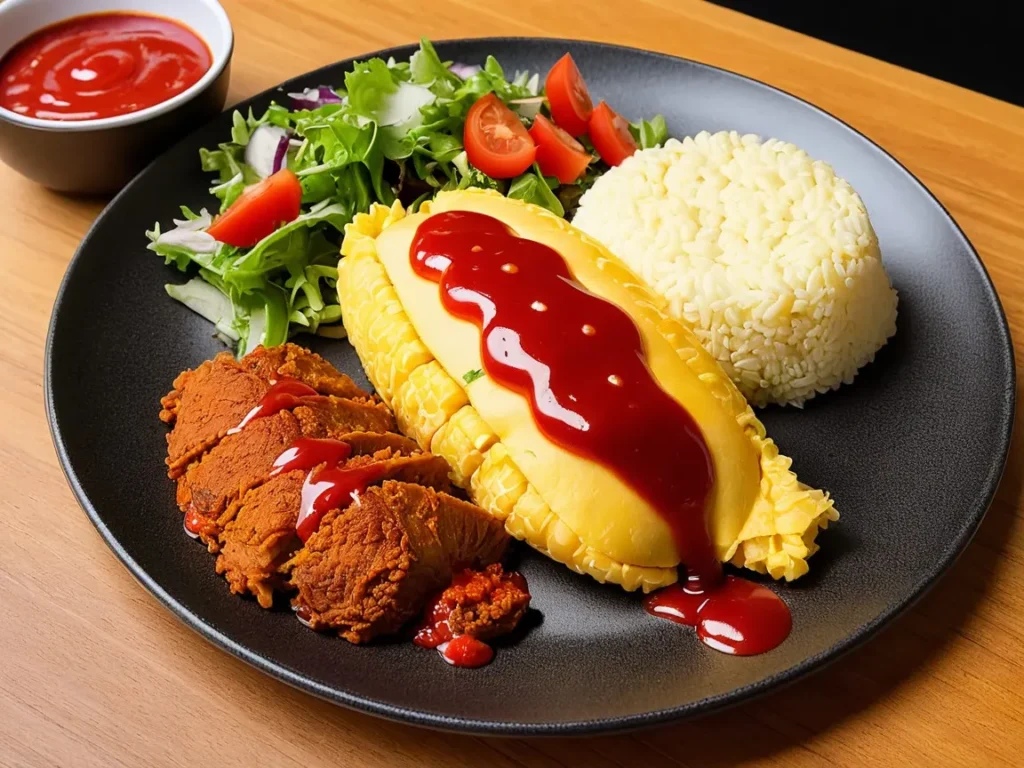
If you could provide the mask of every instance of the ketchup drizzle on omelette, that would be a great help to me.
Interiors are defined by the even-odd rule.
[[[765,652],[779,645],[788,635],[792,624],[788,606],[769,589],[734,576],[724,577],[706,526],[705,507],[714,482],[713,462],[699,427],[687,410],[660,387],[647,365],[641,334],[631,318],[619,307],[589,292],[574,278],[563,256],[544,244],[521,238],[498,219],[474,212],[453,211],[432,215],[419,225],[409,253],[414,273],[439,284],[442,304],[451,315],[474,323],[481,331],[481,354],[485,371],[496,382],[528,399],[537,428],[550,440],[574,454],[601,463],[650,503],[671,529],[680,558],[686,568],[679,583],[646,597],[644,606],[649,614],[694,627],[703,643],[727,654],[748,655]]]
[[[587,291],[573,276],[562,256],[547,245],[519,237],[498,219],[474,212],[451,211],[430,216],[419,226],[409,254],[415,273],[440,285],[441,303],[451,315],[475,323],[481,330],[481,351],[485,372],[499,384],[528,398],[536,425],[546,437],[569,452],[604,465],[651,504],[671,529],[681,559],[704,583],[717,584],[722,572],[706,527],[705,506],[714,481],[713,463],[700,429],[688,411],[661,388],[647,365],[641,336],[632,319],[616,305]]]

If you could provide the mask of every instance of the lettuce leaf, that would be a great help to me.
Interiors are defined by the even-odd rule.
[[[440,59],[431,42],[423,37],[420,42],[420,49],[411,56],[409,63],[410,80],[414,83],[428,86],[437,96],[451,96],[462,82]]]
[[[345,86],[347,93],[349,110],[354,114],[373,119],[378,115],[389,95],[395,93],[398,86],[385,62],[377,57],[368,61],[355,63],[353,70],[345,75]]]
[[[666,121],[662,115],[657,115],[650,122],[644,119],[630,125],[630,131],[642,150],[660,146],[668,140],[668,131]]]
[[[163,230],[158,222],[147,234],[150,250],[193,279],[167,288],[169,294],[212,321],[219,337],[237,343],[240,354],[260,343],[276,344],[299,332],[344,337],[336,288],[338,247],[345,225],[376,202],[390,205],[397,197],[412,211],[441,190],[483,187],[542,206],[560,216],[571,216],[581,196],[608,167],[597,159],[576,183],[564,185],[543,176],[538,166],[511,180],[492,178],[470,164],[462,139],[467,113],[479,98],[491,92],[512,108],[527,127],[539,112],[546,112],[539,75],[518,71],[510,76],[492,55],[465,79],[453,72],[426,38],[407,62],[372,58],[355,64],[336,91],[343,100],[313,109],[295,109],[273,102],[263,114],[233,112],[229,137],[217,146],[200,150],[200,168],[211,175],[210,192],[222,213],[247,189],[261,178],[245,161],[246,148],[255,130],[266,123],[283,129],[290,138],[286,166],[299,177],[302,190],[301,214],[249,249],[216,242],[207,232],[212,216],[182,208],[184,218]],[[663,144],[668,135],[665,121],[659,116],[630,126],[641,148]]]
[[[552,190],[558,186],[558,180],[553,177],[547,178],[543,176],[538,165],[534,164],[532,170],[516,178],[512,183],[507,193],[508,198],[520,199],[543,207],[559,216],[565,216],[564,206]]]

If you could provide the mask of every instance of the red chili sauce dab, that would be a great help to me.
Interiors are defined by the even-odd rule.
[[[186,26],[168,18],[137,13],[110,12],[76,16],[40,30],[16,45],[0,62],[0,106],[19,114],[36,118],[67,121],[97,119],[135,112],[161,103],[186,90],[202,78],[212,65],[212,54],[204,41]]]
[[[709,603],[719,588],[725,598],[712,619],[722,625],[741,624],[750,638],[750,647],[774,647],[777,630],[760,643],[753,639],[759,631],[742,620],[757,588],[746,598],[731,584],[742,579],[724,579],[705,521],[706,502],[714,481],[714,467],[701,431],[689,412],[662,389],[647,366],[641,335],[632,319],[616,305],[592,294],[576,281],[562,255],[546,245],[519,237],[499,219],[473,212],[453,211],[432,215],[419,225],[410,250],[411,267],[420,276],[439,284],[442,305],[452,316],[475,323],[481,330],[481,354],[485,371],[493,380],[528,399],[536,425],[555,445],[607,467],[653,506],[671,529],[679,555],[689,572],[688,584],[703,591]],[[788,616],[785,604],[766,589],[775,599]],[[715,633],[705,631],[705,641]]]
[[[283,410],[293,408],[301,404],[301,398],[319,396],[317,391],[299,380],[290,378],[283,378],[272,384],[270,388],[257,405],[253,408],[249,412],[236,427],[228,430],[227,435],[237,434],[254,419],[271,416]]]
[[[487,643],[471,635],[454,635],[449,620],[452,612],[459,604],[488,602],[493,599],[501,600],[500,590],[505,589],[506,583],[529,599],[529,589],[525,579],[519,572],[505,571],[498,566],[490,566],[482,572],[464,568],[456,570],[448,587],[433,598],[424,612],[424,618],[415,631],[413,643],[423,648],[436,649],[448,664],[459,667],[473,668],[485,665],[493,659],[494,651]],[[498,567],[498,582],[494,581],[492,569]]]
[[[453,636],[448,620],[454,606],[445,599],[448,589],[434,599],[425,612],[425,619],[413,638],[413,643],[424,648],[437,649],[444,660],[455,667],[474,668],[488,664],[494,657],[494,650],[482,641],[469,635]],[[454,575],[449,589],[468,586],[473,577],[473,571],[463,570]]]

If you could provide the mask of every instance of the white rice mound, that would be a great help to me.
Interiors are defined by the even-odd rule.
[[[681,142],[671,139],[661,148],[642,150],[605,174],[582,198],[573,224],[611,249],[668,302],[667,311],[691,327],[753,406],[775,403],[801,406],[807,399],[852,381],[859,368],[867,364],[895,332],[897,297],[881,261],[877,238],[860,197],[827,163],[815,161],[793,144],[734,132],[702,133]]]

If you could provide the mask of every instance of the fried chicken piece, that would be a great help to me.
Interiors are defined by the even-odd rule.
[[[230,503],[252,488],[264,482],[272,471],[274,461],[302,434],[299,422],[291,412],[283,411],[268,417],[254,420],[242,432],[227,436],[200,459],[192,463],[184,474],[178,478],[176,500],[179,507],[186,516],[186,529],[199,535],[212,553],[219,549],[218,536],[227,520],[223,518]]]
[[[225,351],[193,370],[182,372],[174,382],[172,391],[161,400],[161,420],[175,426],[168,436],[168,475],[173,479],[181,475],[192,461],[217,444],[229,431],[237,426],[268,391],[272,381],[291,376],[304,382],[322,394],[348,398],[358,398],[379,406],[379,401],[357,387],[353,381],[315,354],[291,344],[267,350],[261,347],[238,361]],[[389,431],[395,427],[377,423],[378,431]],[[393,418],[388,414],[388,425],[393,425]]]
[[[303,546],[295,531],[301,504],[301,491],[308,473],[303,469],[279,475],[248,492],[227,511],[229,519],[220,537],[221,552],[216,564],[216,571],[226,577],[234,593],[252,592],[264,608],[272,606],[273,590],[281,585],[278,568]],[[379,482],[395,479],[445,490],[449,488],[448,465],[442,458],[429,454],[399,455],[386,447],[371,456],[360,456],[349,460],[344,466],[361,466],[372,463],[381,464]]]
[[[270,387],[267,381],[243,370],[229,353],[222,353],[191,371],[184,372],[174,381],[174,389],[162,399],[161,419],[175,426],[167,436],[168,454],[166,462],[172,479],[180,475],[191,461],[212,447],[233,428],[237,426],[251,409],[256,405]]]
[[[241,359],[241,366],[267,380],[288,377],[298,379],[323,394],[346,398],[367,397],[367,393],[360,389],[351,378],[340,372],[332,365],[317,354],[296,344],[288,343],[268,348],[261,346]]]
[[[232,501],[267,478],[277,457],[300,437],[343,439],[356,432],[383,433],[395,427],[393,417],[385,405],[365,399],[344,399],[331,396],[306,398],[303,405],[265,417],[252,420],[242,431],[225,436],[200,459],[190,464],[184,474],[178,477],[177,504],[187,516],[186,528],[199,535],[213,553],[218,549],[218,535],[228,520],[223,516]],[[365,441],[365,448],[374,451],[394,445],[418,447],[412,441],[396,436]]]
[[[379,433],[394,432],[398,429],[395,419],[390,409],[380,401],[373,398],[343,398],[334,396],[301,398],[301,404],[291,410],[302,426],[304,436],[323,437],[350,432],[372,432]]]
[[[353,456],[372,455],[382,450],[389,449],[395,454],[401,454],[411,455],[420,452],[418,444],[411,439],[394,432],[379,433],[375,432],[353,432],[337,439],[343,440],[351,446]]]
[[[313,629],[332,629],[352,643],[365,643],[377,636],[395,632],[420,613],[427,598],[450,583],[454,569],[465,563],[485,565],[499,561],[509,542],[501,522],[474,505],[418,485],[391,481],[362,493],[360,499],[343,510],[329,512],[304,548],[285,566],[298,593],[292,604]]]
[[[282,584],[277,570],[303,545],[295,530],[306,472],[300,470],[278,475],[245,495],[233,520],[228,522],[221,536],[221,553],[216,562],[216,572],[226,577],[232,593],[238,594],[253,593],[263,608],[272,607],[274,590]]]
[[[465,571],[456,575],[451,584],[442,594],[439,599],[450,608],[447,620],[452,635],[470,635],[480,640],[488,640],[511,632],[525,614],[531,599],[525,579],[518,572],[505,572],[500,564],[495,563],[486,567],[483,571]]]

